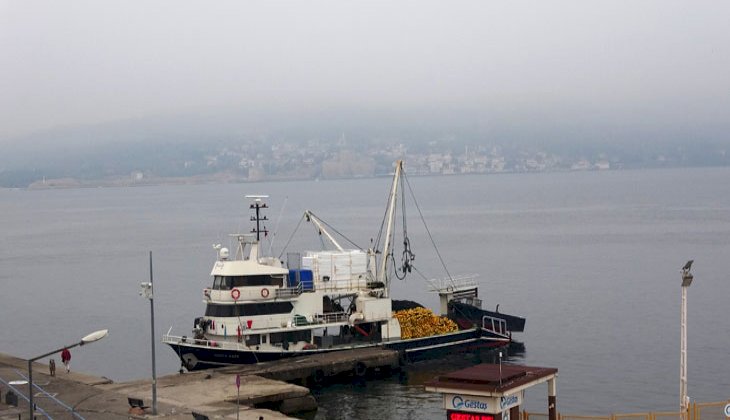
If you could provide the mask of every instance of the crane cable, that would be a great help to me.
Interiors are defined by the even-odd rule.
[[[410,183],[406,177],[406,183],[410,192],[415,205],[430,240],[433,246],[441,264],[448,278],[454,287],[456,286],[452,276],[448,270],[444,261],[429,229],[426,223],[423,215]]]

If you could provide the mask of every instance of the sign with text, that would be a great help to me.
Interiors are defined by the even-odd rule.
[[[523,399],[522,393],[516,393],[518,394],[506,395],[499,398],[499,406],[500,410],[507,410],[513,407],[517,406],[521,404]]]
[[[464,412],[496,413],[502,410],[494,411],[494,398],[490,397],[485,397],[465,395],[455,394],[444,394],[443,397],[444,408],[448,410],[454,410]]]
[[[447,410],[462,412],[478,413],[497,414],[505,411],[522,404],[524,399],[522,391],[518,393],[496,397],[477,396],[461,394],[443,394],[443,407]]]
[[[453,410],[447,410],[447,420],[494,420],[494,416],[489,414],[485,414],[468,412]]]

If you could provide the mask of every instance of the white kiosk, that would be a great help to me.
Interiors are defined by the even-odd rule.
[[[440,376],[425,384],[426,391],[443,393],[443,406],[447,411],[447,420],[518,420],[521,406],[524,400],[524,390],[541,383],[548,382],[548,406],[549,420],[557,420],[556,401],[556,380],[558,369],[552,368],[511,365],[482,364]]]

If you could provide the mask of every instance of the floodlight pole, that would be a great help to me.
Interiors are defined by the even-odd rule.
[[[689,260],[682,270],[682,283],[681,306],[681,322],[680,377],[680,410],[682,419],[687,420],[689,411],[689,398],[687,394],[687,290],[693,281],[693,276],[690,272],[693,260]]]

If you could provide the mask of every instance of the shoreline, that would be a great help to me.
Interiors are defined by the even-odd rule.
[[[128,177],[90,180],[82,180],[74,178],[57,178],[36,181],[24,187],[4,187],[0,186],[0,190],[22,190],[26,191],[101,188],[126,188],[160,186],[242,184],[278,183],[285,182],[325,182],[347,180],[376,179],[393,176],[387,173],[352,177],[313,178],[291,177],[273,177],[257,179],[251,179],[227,173],[216,173],[218,174],[184,177],[156,177],[138,181],[129,180]],[[678,169],[717,169],[728,168],[728,166],[709,166],[702,166],[640,167],[631,168],[589,169],[584,170],[562,169],[539,171],[511,171],[468,173],[450,173],[446,174],[436,173],[414,173],[409,176],[420,178],[425,177],[493,176],[523,174],[527,175],[550,174],[619,172],[667,170]]]

